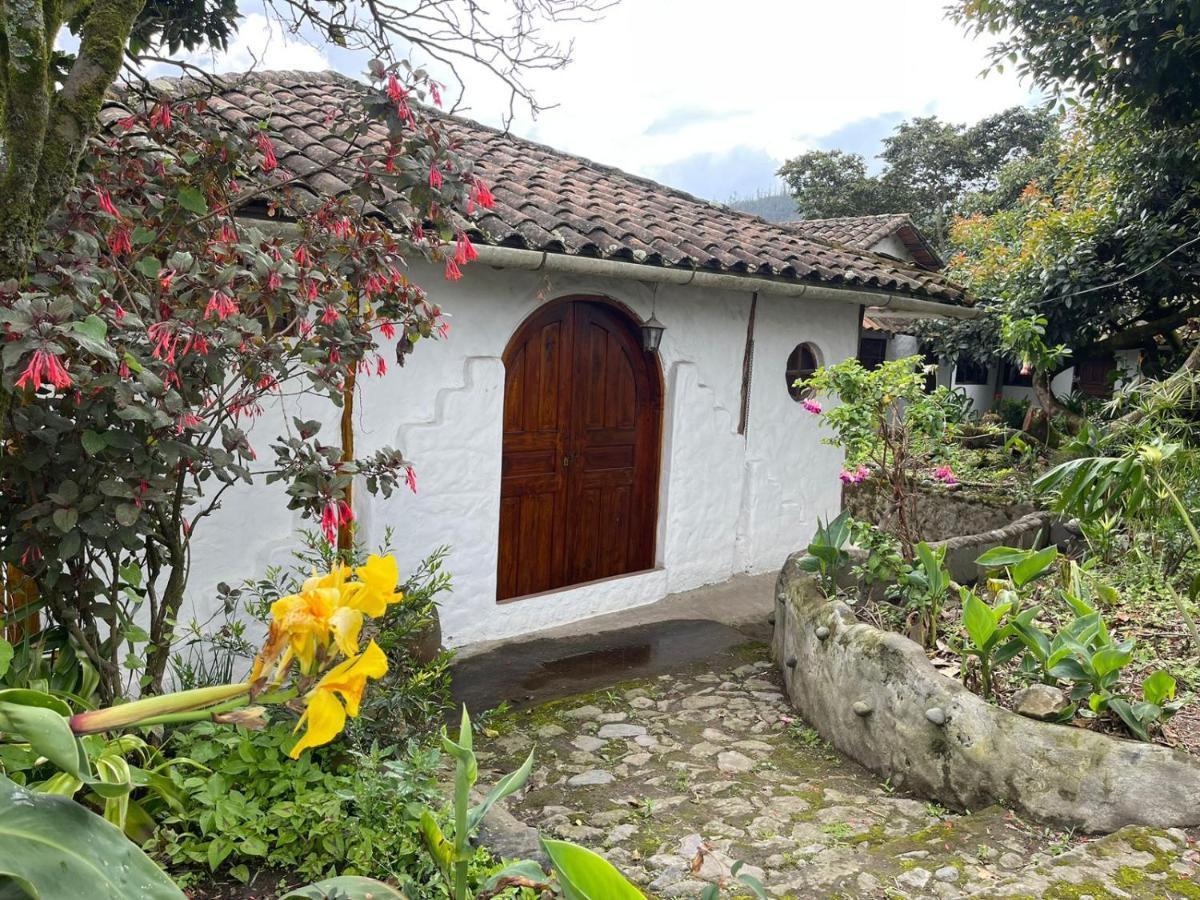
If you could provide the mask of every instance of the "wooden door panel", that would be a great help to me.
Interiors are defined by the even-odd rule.
[[[506,373],[502,473],[498,599],[506,599],[652,567],[654,556],[661,406],[661,386],[651,358],[642,350],[636,326],[609,306],[588,301],[568,301],[545,308],[519,329],[505,354]]]
[[[559,523],[566,516],[565,438],[570,426],[569,309],[561,306],[520,333],[518,342],[505,357],[506,374],[501,489],[501,512],[498,575],[498,598],[503,599],[549,589],[564,579],[565,544]]]

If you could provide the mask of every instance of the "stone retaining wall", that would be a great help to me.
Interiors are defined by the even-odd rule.
[[[857,621],[847,605],[825,599],[812,576],[796,567],[797,553],[786,562],[777,584],[773,650],[794,707],[836,748],[899,787],[959,809],[976,809],[999,802],[1041,819],[1094,832],[1108,832],[1132,823],[1166,828],[1200,825],[1200,763],[1185,753],[1158,745],[1113,738],[1084,729],[1030,720],[991,705],[933,668],[921,647],[902,636]]]
[[[914,531],[924,540],[932,542],[988,531],[1002,527],[1037,510],[1033,504],[1026,502],[1014,502],[1005,496],[989,495],[932,485],[920,485],[915,506]],[[881,479],[872,478],[858,485],[847,485],[843,492],[843,506],[857,519],[887,527],[889,517],[886,510],[891,499],[887,486]]]

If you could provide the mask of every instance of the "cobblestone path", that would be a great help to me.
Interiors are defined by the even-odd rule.
[[[536,765],[527,790],[508,804],[513,815],[548,835],[577,841],[597,849],[655,898],[697,897],[707,884],[727,878],[731,864],[739,860],[778,897],[912,898],[1015,897],[1108,900],[1112,898],[1200,898],[1200,855],[1192,833],[1134,828],[1091,840],[1026,821],[999,807],[958,814],[901,794],[832,750],[789,709],[764,647],[744,647],[745,663],[719,674],[695,668],[504,714],[492,722],[498,736],[480,741],[482,778],[514,767],[535,745]],[[730,888],[723,897],[745,896]]]

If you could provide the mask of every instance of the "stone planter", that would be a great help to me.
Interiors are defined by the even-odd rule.
[[[812,575],[797,569],[798,553],[786,562],[777,584],[773,650],[793,705],[837,749],[895,785],[958,809],[976,809],[998,802],[1040,819],[1093,832],[1108,832],[1129,824],[1184,828],[1200,824],[1200,763],[1187,754],[1163,746],[1120,739],[1074,727],[1034,721],[996,707],[936,671],[918,645],[904,637],[857,621],[847,605],[825,599]]]

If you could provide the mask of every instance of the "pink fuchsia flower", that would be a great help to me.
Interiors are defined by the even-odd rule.
[[[337,536],[338,528],[342,525],[348,524],[354,520],[354,515],[348,504],[343,500],[330,500],[324,508],[321,520],[321,529],[329,543],[335,543]]]
[[[408,487],[413,494],[417,494],[417,484],[415,472],[412,466],[405,466],[405,480]]]
[[[945,484],[950,485],[957,484],[957,479],[949,465],[943,465],[934,469],[933,474],[934,479]]]
[[[478,178],[475,178],[472,183],[467,202],[467,209],[468,213],[473,212],[476,205],[485,209],[490,209],[494,207],[494,197],[485,182]]]
[[[172,125],[172,118],[170,105],[164,102],[158,104],[155,108],[150,118],[150,125],[154,128],[160,128],[164,130],[169,130]]]
[[[112,253],[119,254],[131,252],[132,248],[129,230],[124,227],[113,228],[108,237],[108,244]]]
[[[384,338],[391,340],[395,337],[396,331],[394,324],[388,320],[384,320],[380,326],[380,330]]]
[[[465,232],[460,231],[457,236],[456,243],[456,249],[454,260],[458,265],[463,265],[471,261],[476,259],[478,255],[469,238]]]
[[[441,85],[435,81],[430,81],[429,86],[432,99],[435,105],[439,108],[443,106],[443,102],[441,94]]]
[[[814,399],[808,398],[803,401],[803,408],[810,413],[815,414],[822,414],[823,408],[820,402]]]
[[[462,273],[458,265],[454,259],[447,259],[445,269],[445,279],[456,281],[462,279]]]
[[[870,471],[867,466],[860,464],[857,468],[854,474],[854,483],[860,483],[866,480],[870,475]]]
[[[101,210],[117,219],[121,218],[120,214],[114,204],[108,191],[98,188],[96,192],[98,204]]]
[[[263,156],[263,160],[261,164],[262,171],[269,173],[278,167],[278,162],[272,142],[265,133],[260,132],[257,137],[257,146]]]
[[[238,312],[237,304],[224,292],[217,290],[212,293],[209,300],[204,313],[205,318],[215,315],[218,319],[224,321],[228,316]]]
[[[842,469],[839,474],[838,479],[844,484],[848,484],[855,483],[855,474],[845,469]]]
[[[17,379],[15,386],[21,389],[31,385],[35,391],[41,388],[43,384],[49,384],[58,389],[63,389],[73,384],[69,374],[57,356],[49,351],[38,350],[33,353],[32,358],[21,376]]]
[[[436,163],[431,165],[429,173],[429,186],[434,189],[439,189],[443,186],[444,180],[442,175]]]

